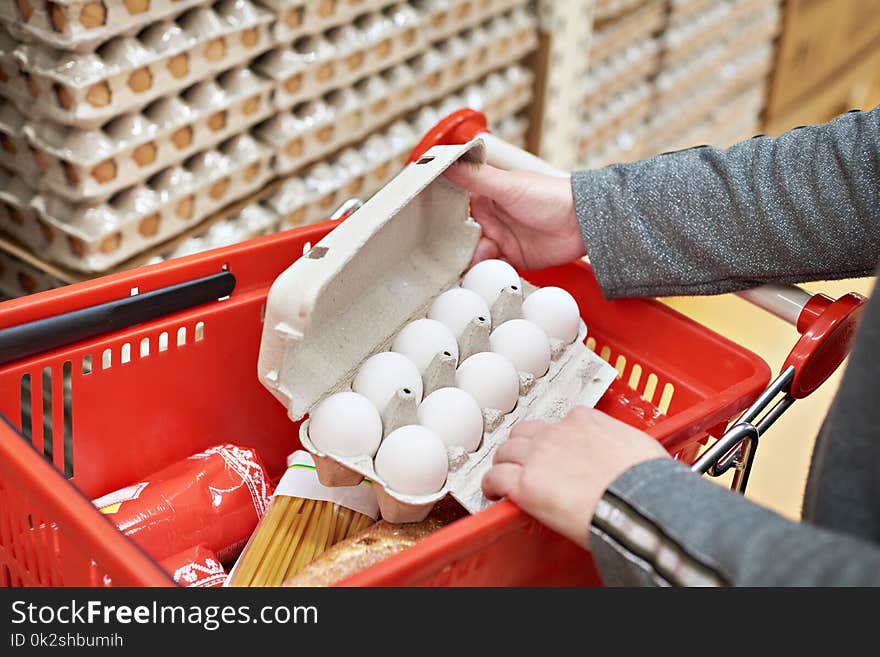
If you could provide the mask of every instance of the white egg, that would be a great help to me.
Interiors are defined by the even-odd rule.
[[[446,387],[436,390],[427,396],[417,409],[418,420],[421,425],[434,431],[447,447],[460,446],[469,452],[475,451],[481,442],[483,431],[483,419],[480,407],[474,397],[460,388]]]
[[[455,378],[456,386],[473,396],[482,408],[494,408],[508,414],[516,405],[519,394],[519,377],[516,368],[505,356],[491,352],[481,352],[468,357],[457,369]]]
[[[407,389],[413,392],[417,402],[421,401],[423,392],[423,386],[420,372],[413,362],[401,354],[394,352],[383,352],[374,355],[363,363],[352,384],[352,390],[363,395],[372,402],[381,414],[393,396],[401,389]]]
[[[533,292],[526,297],[523,303],[523,317],[539,326],[550,338],[555,338],[570,344],[577,338],[581,323],[580,312],[573,296],[565,290],[557,287],[543,287]]]
[[[430,429],[417,425],[407,425],[397,429],[387,436],[379,448],[374,461],[376,473],[393,491],[405,494],[418,495],[430,494],[439,491],[445,483],[448,471],[448,459],[445,446],[440,438]]]
[[[510,286],[520,286],[521,282],[516,270],[507,262],[496,259],[489,259],[474,265],[465,275],[462,281],[462,287],[473,291],[480,295],[490,307],[497,299],[504,288]]]
[[[424,373],[436,354],[445,352],[453,356],[457,361],[459,353],[456,337],[443,323],[433,319],[418,319],[405,326],[393,341],[392,350],[407,357],[416,365],[420,372]]]
[[[536,377],[541,377],[548,371],[551,358],[551,351],[548,337],[542,329],[532,322],[524,319],[512,319],[502,324],[490,333],[490,345],[491,351],[503,355],[515,366],[518,371],[530,373]]]
[[[373,456],[378,448],[382,437],[382,423],[379,413],[373,403],[363,395],[352,392],[340,392],[325,398],[311,414],[308,432],[310,438],[318,450],[340,456],[357,456],[364,455]]]
[[[482,317],[491,322],[490,310],[485,300],[478,294],[471,290],[458,287],[448,290],[437,297],[432,304],[428,313],[428,318],[436,320],[442,323],[451,330],[456,337],[460,337],[469,323],[475,318]]]

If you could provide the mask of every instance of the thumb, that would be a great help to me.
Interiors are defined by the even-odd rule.
[[[458,162],[447,169],[444,173],[445,177],[474,194],[485,196],[494,200],[503,201],[508,199],[517,187],[509,172],[486,164],[467,162]]]

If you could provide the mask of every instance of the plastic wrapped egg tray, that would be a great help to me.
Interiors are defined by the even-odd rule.
[[[296,177],[286,180],[266,202],[283,217],[283,226],[297,226],[324,219],[346,199],[355,196],[365,197],[385,184],[396,171],[405,164],[410,152],[424,133],[450,112],[463,106],[484,110],[491,123],[501,122],[504,117],[513,115],[531,100],[533,74],[529,70],[519,66],[513,66],[488,76],[436,105],[423,107],[409,122],[399,121],[391,125],[388,130],[372,135],[361,144],[346,149],[331,161],[315,165]],[[522,119],[517,130],[523,131]],[[276,156],[276,167],[280,159]]]
[[[420,21],[418,15],[408,6],[395,5],[401,20],[396,20],[382,12],[369,13],[359,17],[355,23],[339,26],[322,33],[303,36],[289,45],[280,46],[263,55],[252,65],[255,70],[276,82],[275,103],[278,109],[287,109],[306,98],[313,98],[330,90],[350,85],[356,81],[406,59],[423,50],[426,44],[419,29]]]
[[[0,93],[29,111],[53,121],[86,129],[95,129],[117,115],[143,107],[158,97],[180,90],[198,81],[248,61],[272,45],[268,27],[275,14],[246,0],[221,0],[210,7],[195,7],[174,20],[153,23],[135,36],[120,36],[110,40],[93,53],[77,54],[47,48],[38,44],[20,44],[12,53],[21,72],[0,83]]]
[[[133,34],[148,24],[160,20],[170,19],[195,6],[209,4],[209,0],[8,0],[0,4],[0,18],[15,37],[23,41],[35,41],[57,49],[82,52],[91,52],[99,45],[115,36]]]
[[[378,11],[390,5],[396,4],[396,0],[257,0],[263,5],[273,10],[278,17],[273,26],[273,36],[278,43],[288,43],[305,34],[321,32],[329,28],[349,22],[366,12]]]
[[[468,217],[468,194],[442,177],[442,172],[457,159],[482,160],[482,143],[478,140],[464,145],[434,147],[410,165],[350,217],[277,278],[269,293],[258,367],[261,382],[287,408],[290,418],[297,422],[326,397],[347,388],[364,360],[386,349],[400,329],[414,319],[424,317],[433,298],[457,284],[471,258],[479,236],[479,226]],[[436,502],[449,493],[473,513],[490,505],[479,488],[483,473],[490,467],[493,453],[520,418],[559,420],[576,404],[594,405],[617,375],[615,370],[576,339],[571,345],[555,343],[549,372],[537,379],[530,375],[520,375],[520,397],[512,412],[483,408],[484,434],[477,451],[450,450],[448,479],[439,491],[426,495],[408,495],[392,490],[376,472],[370,456],[348,457],[318,451],[309,437],[309,420],[300,424],[300,443],[314,455],[320,481],[329,486],[353,485],[366,477],[374,482],[383,518],[392,522],[415,522],[424,518]],[[414,423],[416,402],[412,391],[400,390],[383,413],[384,434],[397,426]],[[535,288],[525,284],[506,289],[492,309],[494,322],[518,316],[523,296]],[[476,317],[461,336],[462,356],[488,349],[489,323]],[[455,368],[454,357],[437,354],[425,374],[428,391],[451,383]]]
[[[428,39],[432,42],[448,38],[461,31],[475,26],[498,14],[527,4],[527,0],[416,0],[414,4],[424,18],[426,35]]]
[[[590,68],[597,62],[601,62],[627,48],[632,44],[652,38],[655,33],[664,27],[666,4],[664,0],[650,0],[643,5],[630,13],[599,25],[595,25],[590,44]]]
[[[37,195],[19,200],[35,210],[36,228],[28,223],[7,225],[8,231],[43,258],[83,272],[104,271],[136,254],[185,230],[234,200],[257,190],[271,177],[271,151],[247,135],[240,135],[229,140],[217,148],[194,155],[183,164],[162,171],[147,182],[122,191],[108,201],[94,205],[69,203],[57,197]],[[16,185],[6,191],[20,190],[24,194],[32,194],[25,185]]]
[[[121,190],[143,181],[158,171],[183,161],[198,151],[204,150],[248,129],[271,114],[271,84],[244,67],[227,72],[213,80],[198,83],[179,96],[160,98],[142,112],[122,115],[96,130],[83,130],[49,122],[32,123],[23,128],[34,151],[34,166],[39,172],[34,180],[37,187],[73,201],[97,201],[106,199]]]

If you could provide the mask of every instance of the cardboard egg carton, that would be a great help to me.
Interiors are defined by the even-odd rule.
[[[276,13],[277,19],[273,26],[273,36],[278,43],[288,43],[305,34],[321,32],[331,27],[350,22],[359,15],[368,12],[380,10],[387,6],[395,4],[395,0],[258,0],[259,3],[269,8]]]
[[[498,14],[527,4],[527,0],[416,0],[413,4],[423,17],[428,39],[433,42],[448,38],[461,31],[475,26]]]
[[[424,316],[434,297],[458,284],[473,254],[481,230],[468,216],[468,194],[442,177],[442,172],[457,159],[483,160],[482,143],[478,140],[462,145],[434,147],[398,175],[349,218],[279,276],[268,296],[258,369],[261,383],[285,406],[292,421],[300,420],[328,395],[347,389],[363,361],[388,347],[394,336],[410,321]],[[511,413],[483,408],[484,436],[477,451],[449,450],[449,475],[441,490],[427,495],[407,495],[393,490],[376,472],[370,456],[346,457],[319,451],[309,438],[309,420],[300,424],[300,443],[314,456],[319,480],[327,486],[353,485],[368,477],[375,486],[383,518],[391,522],[414,522],[423,519],[438,500],[450,494],[472,513],[491,505],[480,490],[481,477],[490,466],[495,448],[506,439],[515,422],[524,419],[560,420],[575,404],[594,405],[618,373],[577,339],[572,345],[552,344],[553,359],[549,372],[538,379],[529,374],[520,374],[520,398]],[[401,389],[383,414],[384,435],[398,426],[415,423],[416,398]],[[505,289],[492,309],[494,323],[520,316],[523,296],[536,288],[526,284]],[[462,357],[488,348],[489,324],[477,318],[461,338]],[[454,382],[454,359],[437,354],[425,377],[431,390]]]
[[[350,85],[356,81],[405,60],[424,49],[424,39],[419,27],[419,17],[408,5],[398,4],[388,8],[383,12],[373,12],[362,15],[353,23],[332,28],[323,33],[306,35],[289,44],[281,45],[260,57],[253,65],[255,70],[276,81],[275,102],[279,110],[288,109],[297,103],[320,95],[332,89]]]
[[[170,19],[195,6],[209,4],[210,0],[10,0],[0,4],[0,18],[17,39],[42,43],[49,47],[68,51],[91,52],[99,45],[115,36],[133,34],[148,24],[160,20]]]
[[[495,132],[500,138],[509,143],[521,147],[525,147],[529,123],[528,118],[525,114],[521,113],[503,119],[498,122]]]
[[[170,21],[156,22],[134,36],[121,36],[110,40],[93,53],[77,54],[47,48],[37,44],[22,44],[12,52],[21,73],[0,84],[0,92],[34,115],[83,129],[95,129],[117,115],[143,107],[160,96],[168,95],[209,77],[250,60],[273,45],[268,28],[274,14],[246,0],[221,0],[210,7],[197,7]]]
[[[32,147],[41,155],[41,175],[38,187],[72,201],[103,201],[117,192],[145,180],[158,171],[181,162],[198,151],[204,150],[248,129],[272,114],[271,83],[245,68],[235,68],[214,79],[197,83],[180,95],[160,98],[141,112],[125,114],[110,121],[99,129],[85,130],[44,121],[27,124],[23,129]]]
[[[103,271],[187,229],[234,200],[259,189],[271,176],[271,151],[247,135],[238,135],[220,146],[193,156],[183,164],[169,168],[157,174],[146,183],[123,190],[106,202],[95,204],[72,203],[48,194],[35,195],[28,204],[35,210],[36,227],[12,226],[10,232],[30,249],[41,254],[42,258],[81,272],[98,272]]]

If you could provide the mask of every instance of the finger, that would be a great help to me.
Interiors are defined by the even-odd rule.
[[[502,463],[504,464],[495,465],[487,471],[482,480],[482,489],[485,496],[491,500],[495,500],[505,497],[515,496],[523,468],[519,465],[511,463]]]
[[[536,420],[529,421],[520,421],[514,425],[509,435],[508,442],[513,438],[523,438],[528,439],[540,436],[548,431],[548,423]]]
[[[487,237],[481,237],[475,250],[470,266],[472,266],[483,260],[491,259],[499,257],[500,253],[500,249],[495,241]]]
[[[512,437],[500,445],[496,450],[493,459],[493,464],[510,463],[524,465],[532,451],[533,447],[533,442],[527,438],[519,437]]]
[[[508,172],[490,165],[468,162],[459,162],[447,169],[444,174],[449,180],[473,193],[500,200],[504,199],[514,191],[515,185]]]

